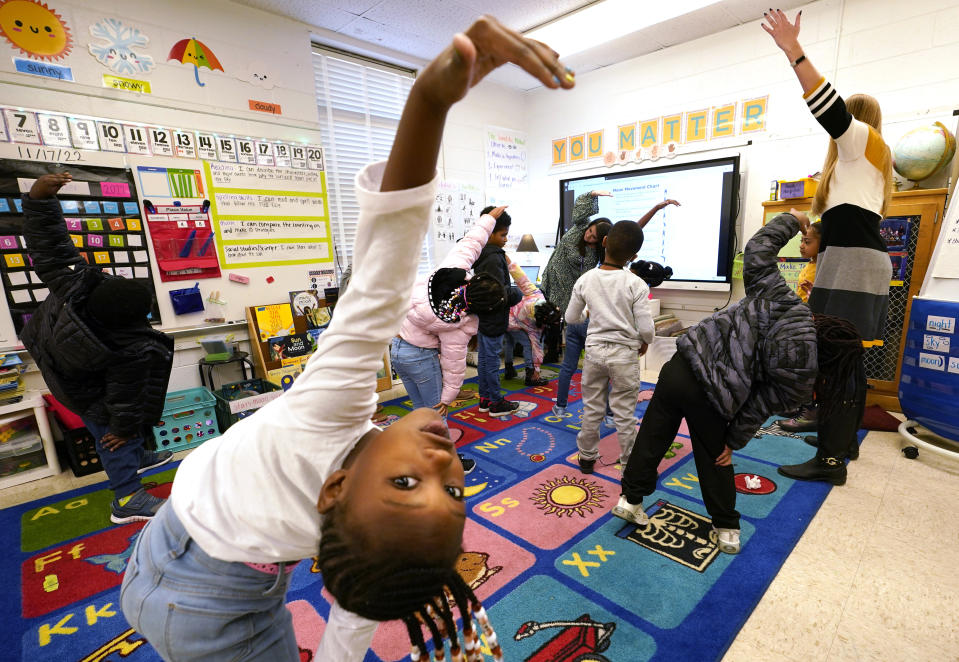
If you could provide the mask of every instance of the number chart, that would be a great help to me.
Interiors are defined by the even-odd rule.
[[[59,167],[53,164],[7,159],[0,159],[0,272],[7,303],[18,336],[39,305],[50,296],[50,291],[33,269],[33,264],[23,233],[23,224],[28,222],[23,213],[21,194],[28,192],[36,179],[44,174],[69,170],[75,180],[59,191],[58,197],[64,217],[65,233],[87,263],[99,267],[108,274],[136,280],[154,290],[145,232],[130,172],[125,169],[74,165]],[[159,311],[154,303],[153,319],[159,322]]]

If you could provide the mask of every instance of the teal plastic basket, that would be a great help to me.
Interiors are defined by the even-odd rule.
[[[207,388],[199,387],[167,393],[161,422],[154,428],[157,450],[179,451],[195,447],[208,440],[220,435],[216,412],[216,399]]]

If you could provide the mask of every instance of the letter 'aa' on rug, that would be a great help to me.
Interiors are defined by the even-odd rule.
[[[459,569],[487,607],[507,660],[533,662],[642,662],[648,660],[715,660],[722,657],[828,493],[827,484],[799,483],[776,474],[777,465],[804,461],[814,452],[797,436],[762,434],[734,456],[743,546],[737,557],[720,553],[708,534],[711,528],[701,498],[687,430],[683,425],[664,460],[657,492],[643,502],[651,524],[639,528],[609,514],[619,495],[619,449],[614,429],[601,428],[600,458],[592,475],[581,474],[576,461],[576,438],[583,410],[575,381],[566,417],[551,414],[556,383],[525,389],[521,380],[503,381],[508,397],[522,404],[510,417],[494,418],[478,411],[477,399],[461,401],[451,408],[449,423],[458,451],[477,462],[466,478],[467,523]],[[159,659],[149,644],[128,626],[119,610],[119,586],[132,546],[143,524],[112,526],[108,519],[111,494],[104,483],[0,511],[0,535],[5,553],[0,561],[2,648],[5,661],[65,660],[142,662]],[[302,662],[312,661],[331,604],[311,560],[304,560],[294,571],[288,596]],[[379,628],[366,660],[390,662],[408,658],[409,646],[404,626],[388,622]],[[410,403],[401,399],[386,403],[381,424],[387,426],[409,412]],[[175,468],[148,475],[154,494],[167,497]],[[636,411],[641,419],[653,388],[645,384]],[[544,376],[555,377],[555,371],[544,366]]]

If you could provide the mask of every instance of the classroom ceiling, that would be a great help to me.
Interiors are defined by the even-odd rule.
[[[520,30],[528,30],[590,4],[596,0],[232,0],[237,3],[294,19],[321,29],[319,39],[348,50],[359,41],[425,62],[430,60],[446,46],[451,35],[469,25],[472,20],[484,13],[495,16],[505,24]],[[622,37],[566,59],[566,64],[581,73],[596,69],[715,33],[745,23],[760,19],[769,6],[768,0],[722,0],[713,5]],[[510,66],[495,72],[491,78],[498,83],[523,90],[539,87],[538,83],[517,68]],[[806,4],[809,0],[779,0],[777,7],[787,9]],[[337,43],[337,34],[346,38],[344,43]],[[669,0],[636,0],[636,2],[660,2]]]

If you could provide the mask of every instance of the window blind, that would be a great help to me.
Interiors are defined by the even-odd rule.
[[[351,264],[359,211],[354,184],[355,175],[365,165],[388,157],[405,102],[414,81],[414,74],[410,71],[328,50],[314,45],[314,75],[322,144],[325,150],[327,186],[332,229],[337,256],[337,266],[341,273]],[[428,233],[421,250],[419,273],[428,273],[432,264],[431,238]]]

